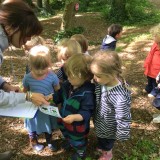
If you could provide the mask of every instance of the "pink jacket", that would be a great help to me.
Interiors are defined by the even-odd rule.
[[[150,77],[152,78],[156,78],[158,74],[160,71],[160,49],[158,47],[157,43],[154,43],[152,47],[151,48],[151,49],[146,58],[144,64],[145,71],[144,73],[145,75]]]

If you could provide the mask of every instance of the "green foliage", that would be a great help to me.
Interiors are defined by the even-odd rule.
[[[62,10],[64,8],[65,2],[64,0],[52,0],[50,4],[52,9],[55,10]]]
[[[53,38],[55,42],[56,43],[62,39],[65,38],[69,38],[73,35],[76,34],[80,34],[84,32],[84,28],[82,27],[74,27],[76,28],[72,28],[71,30],[64,30],[57,33]]]
[[[114,9],[114,13],[110,14],[112,8],[111,4],[107,4],[108,6],[103,9],[102,12],[102,16],[108,21],[115,23],[119,22],[125,24],[134,24],[141,23],[141,24],[146,22],[147,19],[147,24],[151,24],[156,22],[159,21],[160,21],[157,13],[159,13],[153,7],[153,5],[147,0],[127,0],[125,6],[125,16],[123,15],[121,16],[118,10],[117,13]]]
[[[158,152],[158,147],[156,147],[156,146],[152,141],[146,140],[139,140],[133,148],[131,148],[131,155],[129,155],[129,156],[125,154],[124,158],[122,159],[127,160],[150,160],[152,156],[151,155],[157,152]]]
[[[95,12],[101,12],[106,5],[107,5],[108,1],[104,0],[97,0],[99,1],[95,0],[87,0],[83,1],[85,0],[80,0],[80,10],[79,11]]]

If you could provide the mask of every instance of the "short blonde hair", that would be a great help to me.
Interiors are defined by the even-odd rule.
[[[76,40],[80,45],[82,49],[82,52],[85,53],[88,49],[88,41],[85,37],[84,35],[80,34],[76,34],[72,36],[71,37],[72,40]]]
[[[38,45],[33,47],[32,47],[29,53],[29,61],[31,69],[40,71],[41,70],[43,70],[50,67],[51,63],[51,57],[49,48],[43,45]]]
[[[94,65],[97,65],[101,72],[101,73],[98,74],[112,74],[110,75],[116,74],[118,77],[122,72],[122,65],[121,60],[117,53],[114,51],[98,51],[94,56],[93,60],[91,64],[91,68],[93,64]]]
[[[24,46],[24,49],[28,51],[33,47],[40,44],[43,45],[45,44],[45,42],[43,38],[39,36],[33,36],[29,42],[28,40]]]
[[[60,44],[58,46],[58,52],[57,57],[60,62],[61,59],[65,59],[66,60],[73,55],[78,53],[82,53],[82,50],[79,43],[77,41],[68,39],[69,40],[65,39],[64,41],[60,42]]]
[[[93,77],[93,75],[90,69],[90,65],[92,61],[92,57],[90,55],[82,54],[78,54],[71,56],[67,61],[64,66],[65,74],[66,72],[67,76],[73,76],[77,77],[86,81],[87,80],[91,80]]]
[[[151,33],[153,37],[158,37],[156,38],[160,39],[160,24],[157,25],[150,29],[150,33]]]

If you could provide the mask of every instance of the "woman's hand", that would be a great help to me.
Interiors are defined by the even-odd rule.
[[[44,98],[46,98],[43,94],[37,93],[32,93],[31,99],[33,104],[34,104],[38,106],[44,105],[43,104],[47,105],[51,104]]]

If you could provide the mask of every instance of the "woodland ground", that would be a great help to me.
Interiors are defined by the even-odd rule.
[[[155,146],[159,149],[160,147],[160,124],[156,124],[152,123],[152,115],[158,112],[150,103],[146,95],[142,91],[146,83],[146,78],[143,73],[143,63],[146,56],[149,51],[151,46],[153,42],[149,33],[149,29],[154,26],[146,26],[139,27],[124,27],[123,37],[118,41],[117,45],[117,49],[118,53],[121,57],[123,62],[125,77],[128,82],[131,86],[132,90],[132,103],[131,107],[132,117],[131,136],[130,140],[123,142],[116,142],[115,146],[113,150],[114,156],[114,160],[123,160],[126,154],[132,160],[141,160],[144,158],[132,158],[138,154],[147,154],[145,146],[151,148]],[[48,150],[47,147],[41,153],[37,153],[33,152],[29,145],[28,136],[26,131],[23,126],[23,119],[19,118],[12,118],[0,117],[0,152],[8,150],[12,150],[16,154],[11,160],[50,160],[54,159],[61,160],[67,160],[72,153],[72,150],[67,153],[62,151],[60,148],[62,141],[59,136],[59,132],[53,133],[53,138],[57,144],[59,150],[53,153]],[[104,22],[99,13],[87,13],[83,14],[79,14],[77,17],[77,26],[83,26],[85,30],[84,34],[89,41],[90,42],[89,51],[93,55],[98,49],[99,51],[100,44],[103,38],[106,34],[108,24]],[[5,55],[5,59],[3,64],[1,68],[1,72],[0,74],[10,81],[14,84],[20,84],[21,80],[23,77],[25,70],[26,58],[22,52],[22,50],[13,50],[11,51],[6,51]],[[61,20],[60,14],[49,19],[42,21],[44,25],[44,30],[42,37],[47,39],[46,42],[54,50],[54,45],[50,39],[56,34],[60,27]],[[94,153],[96,146],[96,141],[93,124],[91,124],[91,131],[89,135],[89,143],[87,151],[88,159],[93,160],[97,159]],[[150,155],[152,157],[147,156],[146,160],[160,160],[160,150]],[[45,144],[44,136],[42,134],[39,138],[41,142]],[[53,52],[53,59],[56,63],[56,56]],[[13,68],[11,62],[12,60]]]

